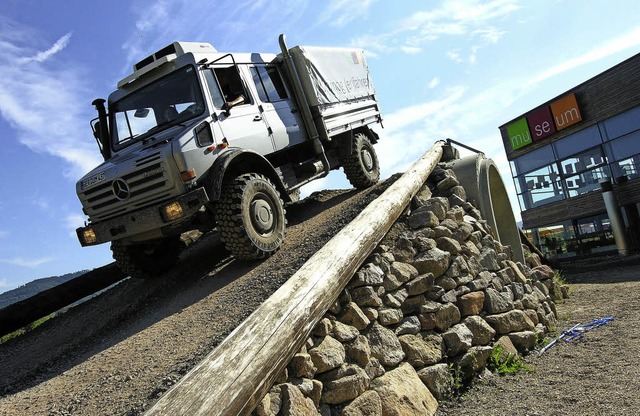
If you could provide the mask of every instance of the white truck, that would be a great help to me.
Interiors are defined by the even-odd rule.
[[[280,35],[281,54],[249,53],[219,53],[210,43],[174,42],[135,64],[133,73],[119,81],[106,106],[104,98],[93,100],[99,117],[90,122],[104,162],[78,181],[76,191],[89,221],[76,231],[80,242],[84,247],[110,241],[114,259],[123,272],[135,277],[149,278],[174,265],[179,255],[181,232],[197,229],[205,232],[217,227],[227,249],[239,259],[261,259],[274,253],[283,243],[286,224],[284,203],[296,200],[300,187],[342,166],[349,181],[356,188],[370,187],[379,180],[379,163],[373,146],[379,139],[370,126],[382,120],[365,59],[361,50],[299,46],[289,49]]]

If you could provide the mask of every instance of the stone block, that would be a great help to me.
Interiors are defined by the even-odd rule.
[[[463,318],[470,315],[478,315],[483,309],[485,296],[483,292],[474,292],[468,293],[459,297],[457,301],[457,305]]]
[[[382,376],[372,381],[370,388],[378,393],[384,400],[382,401],[383,415],[388,416],[421,415],[426,416],[430,416],[434,415],[438,407],[438,403],[429,390],[423,383],[413,367],[409,363],[404,363],[397,368],[386,373]]]
[[[309,354],[317,373],[322,373],[341,366],[345,361],[346,356],[344,346],[337,340],[330,336],[325,336],[318,346],[309,350]]]
[[[486,316],[485,319],[496,331],[500,335],[527,330],[532,330],[535,326],[524,311],[515,309],[501,314]]]

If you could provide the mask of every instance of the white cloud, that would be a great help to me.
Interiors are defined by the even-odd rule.
[[[83,226],[86,219],[86,217],[82,215],[73,213],[74,214],[68,214],[64,219],[64,224],[66,228],[71,229],[75,231],[76,228]]]
[[[2,289],[10,287],[11,285],[8,279],[4,278],[2,279],[0,279],[0,289]]]
[[[86,217],[83,215],[75,213],[71,213],[64,217],[63,224],[64,227],[67,231],[68,236],[74,240],[78,240],[77,239],[76,229],[85,225]]]
[[[360,19],[364,17],[373,3],[373,0],[331,0],[317,21],[316,25],[320,25],[327,23],[332,26],[339,27],[343,27],[353,20]]]
[[[23,267],[28,268],[36,268],[55,259],[51,257],[44,257],[32,259],[28,259],[21,257],[15,257],[10,259],[0,259],[0,263],[3,263],[15,266]]]
[[[491,44],[495,44],[507,33],[494,27],[489,27],[485,28],[478,29],[473,32],[473,35],[479,37],[487,43]]]
[[[61,51],[69,44],[72,34],[68,33],[61,38],[55,42],[53,46],[45,51],[39,52],[33,57],[28,57],[20,59],[21,63],[36,62],[40,63],[44,62],[53,56],[57,53]]]
[[[560,74],[589,63],[594,62],[624,50],[632,48],[636,49],[640,44],[640,27],[636,27],[621,36],[607,41],[583,54],[567,60],[544,71],[533,77],[524,85],[528,87],[532,86]]]
[[[481,47],[475,46],[471,48],[471,52],[468,58],[468,62],[471,64],[476,64],[478,52],[480,48]]]
[[[422,50],[424,45],[444,37],[454,37],[479,38],[483,44],[493,44],[498,42],[506,32],[496,27],[493,22],[500,21],[520,8],[517,0],[497,0],[485,2],[478,0],[446,0],[435,8],[429,10],[417,12],[407,18],[395,23],[394,28],[374,35],[362,36],[352,39],[351,44],[370,49],[377,53],[382,53],[399,50],[405,53],[416,53]],[[470,60],[475,60],[475,54]]]
[[[400,48],[402,49],[401,50],[407,54],[411,55],[415,55],[421,53],[422,51],[422,49],[418,47],[404,46]]]
[[[191,1],[172,1],[162,0],[149,7],[143,1],[128,11],[135,16],[135,29],[122,47],[127,52],[127,61],[122,70],[125,74],[131,72],[131,64],[137,62],[162,47],[174,41],[210,41],[218,51],[238,52],[247,51],[277,51],[277,35],[284,33],[296,23],[307,8],[308,0],[241,0],[230,2],[213,2],[209,0]]]
[[[84,82],[85,77],[77,65],[71,65],[67,62],[59,62],[58,58],[71,40],[71,33],[67,33],[42,52],[33,52],[39,43],[38,36],[32,29],[23,27],[4,18],[0,22],[0,91],[0,116],[8,122],[16,133],[18,141],[35,152],[50,154],[68,161],[68,167],[64,175],[73,178],[77,178],[100,162],[94,145],[87,137],[87,115],[82,112],[87,106],[81,104],[89,101],[88,87]]]
[[[449,59],[457,63],[461,63],[465,60],[462,57],[459,49],[455,49],[447,52],[446,54]]]
[[[50,206],[49,201],[48,199],[40,196],[39,196],[32,199],[31,203],[36,206],[41,210],[44,211],[48,211]]]
[[[434,77],[429,83],[427,86],[430,89],[432,89],[436,87],[440,84],[440,80],[438,77]]]
[[[518,1],[514,0],[496,0],[492,1],[470,0],[448,0],[443,2],[439,8],[429,11],[417,12],[405,21],[408,26],[415,27],[420,27],[426,24],[432,24],[435,22],[457,22],[465,26],[472,24],[483,23],[494,19],[503,17],[519,9]]]

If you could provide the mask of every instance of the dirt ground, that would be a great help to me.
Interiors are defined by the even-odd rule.
[[[597,258],[563,265],[563,274],[570,286],[570,298],[559,304],[557,309],[559,314],[558,333],[568,329],[577,324],[586,324],[597,318],[612,316],[614,320],[610,323],[587,332],[582,342],[574,343],[558,342],[541,356],[534,352],[525,358],[525,362],[533,368],[533,372],[507,376],[490,375],[479,381],[459,397],[440,406],[438,414],[442,416],[471,415],[631,415],[640,413],[640,256],[636,255],[625,259],[614,257]]]
[[[221,341],[241,322],[279,287],[312,255],[392,183],[391,179],[366,190],[323,191],[287,207],[288,226],[286,240],[280,251],[263,262],[241,262],[234,260],[224,249],[216,232],[207,234],[181,254],[179,265],[163,275],[151,280],[127,279],[114,288],[29,332],[0,346],[0,415],[140,415]]]
[[[288,208],[289,229],[285,246],[273,257],[259,264],[239,263],[230,258],[215,235],[206,237],[182,255],[180,264],[176,269],[153,281],[126,280],[117,287],[53,320],[34,331],[0,346],[0,415],[140,415],[293,273],[309,257],[347,223],[384,189],[382,185],[367,191],[327,192]],[[439,407],[440,415],[606,415],[637,414],[640,407],[640,372],[638,362],[640,347],[640,256],[622,261],[614,258],[566,265],[565,277],[571,284],[571,298],[558,306],[560,330],[606,316],[615,316],[613,322],[586,334],[586,340],[579,344],[558,344],[541,356],[532,353],[525,359],[535,372],[506,377],[489,376],[458,398]]]

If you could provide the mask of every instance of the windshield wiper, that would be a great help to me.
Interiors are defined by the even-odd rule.
[[[155,140],[153,134],[161,130],[171,127],[179,126],[186,127],[183,122],[175,123],[176,119],[170,121],[166,121],[159,124],[148,130],[144,135],[143,144],[150,140]]]

